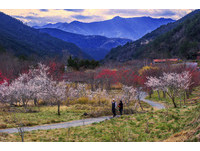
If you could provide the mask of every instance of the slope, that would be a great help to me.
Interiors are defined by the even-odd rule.
[[[148,34],[147,34],[138,40],[119,47],[113,48],[107,56],[106,56],[104,61],[122,61],[122,62],[134,59],[151,58],[164,58],[179,57],[185,59],[190,59],[195,58],[195,53],[198,51],[199,43],[198,44],[199,39],[198,32],[200,31],[199,26],[199,17],[200,11],[196,10],[175,22],[164,25],[155,30]]]
[[[50,28],[44,28],[38,30],[43,33],[47,33],[52,36],[63,40],[67,42],[70,42],[75,44],[79,47],[86,53],[88,54],[96,60],[100,60],[104,58],[107,53],[108,53],[110,49],[116,47],[120,45],[124,45],[126,43],[131,41],[130,39],[114,38],[108,38],[103,36],[93,35],[88,36],[77,34],[66,32],[58,29]]]
[[[34,58],[41,57],[39,58],[50,57],[57,57],[62,58],[67,56],[70,55],[74,56],[79,57],[89,58],[89,56],[82,52],[79,47],[78,47],[74,44],[62,41],[62,40],[52,37],[47,34],[41,33],[37,30],[28,26],[25,25],[20,21],[0,12],[0,46],[1,46],[0,50],[4,50],[4,51],[13,53],[17,56],[23,56],[29,58]]]

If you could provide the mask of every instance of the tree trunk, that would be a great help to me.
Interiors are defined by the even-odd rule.
[[[26,107],[25,99],[22,99],[23,106]]]
[[[166,98],[166,93],[167,92],[163,91],[163,98]]]
[[[160,94],[158,89],[157,91],[159,99],[160,101]]]
[[[151,94],[152,96],[151,92],[147,93],[149,94],[149,98],[151,98]]]
[[[149,98],[152,98],[153,91],[151,90],[147,93],[149,94]]]
[[[60,102],[59,100],[57,106],[58,104],[58,115],[62,115],[60,113]]]
[[[172,100],[175,108],[177,108],[177,106],[175,102],[175,98],[173,97],[172,96]]]
[[[20,137],[21,135],[21,141],[24,142],[24,132],[21,132]]]
[[[186,96],[188,100],[189,98],[189,93],[187,89],[186,91]]]
[[[143,112],[143,107],[142,107],[140,99],[139,101],[138,99],[139,103],[139,104]]]
[[[185,94],[184,92],[184,106],[186,102]]]
[[[91,91],[94,91],[94,88],[92,82],[91,85]]]
[[[38,105],[37,98],[34,98],[34,105],[37,106]]]

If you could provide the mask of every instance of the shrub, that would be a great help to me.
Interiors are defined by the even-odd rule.
[[[93,104],[91,105],[95,104],[95,100],[90,100],[89,98],[85,97],[80,97],[82,98],[78,98],[75,102],[74,100],[74,103],[81,104]]]
[[[6,124],[0,124],[0,129],[4,129],[8,127],[7,126]]]

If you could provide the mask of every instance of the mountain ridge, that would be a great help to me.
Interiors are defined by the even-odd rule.
[[[103,36],[95,35],[90,35],[84,36],[86,35],[76,34],[72,33],[63,31],[59,29],[53,28],[42,28],[37,30],[43,33],[47,33],[52,36],[63,40],[69,42],[76,44],[79,47],[86,53],[88,54],[96,60],[100,60],[104,58],[107,53],[108,53],[110,49],[115,47],[119,45],[123,45],[126,43],[131,41],[130,39],[114,38],[108,38]]]
[[[89,56],[80,50],[81,49],[74,44],[66,42],[57,38],[52,37],[47,34],[43,33],[39,33],[39,31],[24,24],[20,21],[12,17],[1,12],[0,13],[0,45],[4,51],[13,53],[16,56],[22,56],[20,55],[27,57],[35,56],[36,59],[38,57],[42,58],[46,56],[51,57],[56,56],[60,58],[71,55],[75,57],[88,58],[92,58]]]
[[[104,36],[110,38],[125,38],[133,40],[135,40],[141,37],[147,33],[150,32],[155,29],[164,24],[167,24],[176,21],[169,18],[165,19],[166,18],[154,18],[146,16],[142,17],[122,18],[122,17],[117,16],[109,20],[105,20],[103,21],[86,23],[84,22],[74,21],[70,23],[65,23],[67,22],[61,23],[49,24],[42,26],[32,26],[37,29],[40,28],[55,28],[68,32],[85,35],[99,35]]]
[[[173,30],[177,30],[178,31],[179,26],[192,18],[195,18],[195,14],[196,15],[200,14],[200,10],[195,10],[175,22],[160,26],[160,27],[150,33],[149,33],[145,35],[141,38],[135,41],[125,45],[114,48],[107,54],[104,60],[104,62],[109,61],[117,61],[124,62],[129,60],[145,58],[149,58],[153,59],[154,58],[158,58],[175,57],[176,54],[178,57],[181,56],[175,53],[174,55],[173,52],[170,56],[170,53],[166,51],[171,51],[170,44],[170,38],[164,35],[170,35],[170,34]],[[165,47],[169,49],[162,52],[161,50],[157,52],[156,50],[159,46],[163,46],[161,47],[164,48],[163,44],[161,40],[159,41],[160,37],[164,42],[164,38],[161,37],[164,37],[169,40],[168,43],[168,47],[165,42]],[[155,48],[154,45],[158,45]],[[155,50],[154,54],[152,52]],[[168,53],[169,55],[168,55],[164,53]],[[176,51],[177,50],[172,50],[174,51]]]

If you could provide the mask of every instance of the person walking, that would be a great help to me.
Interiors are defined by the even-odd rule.
[[[123,103],[121,99],[120,102],[118,106],[119,108],[120,115],[122,115],[123,109]]]
[[[115,99],[113,99],[112,104],[112,109],[113,117],[117,116],[116,115],[116,111],[117,103],[116,104]]]

